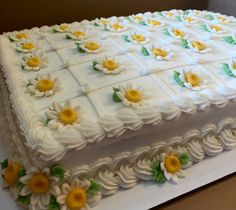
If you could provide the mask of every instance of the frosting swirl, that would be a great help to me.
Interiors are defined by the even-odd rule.
[[[134,170],[130,165],[125,165],[127,166],[122,165],[119,170],[115,172],[116,178],[118,182],[119,186],[121,186],[123,188],[131,188],[135,186],[137,182],[137,179],[135,175]]]

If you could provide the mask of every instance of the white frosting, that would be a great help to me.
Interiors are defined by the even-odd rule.
[[[152,170],[151,165],[152,167],[152,162],[150,160],[145,159],[141,160],[137,161],[137,162],[134,166],[134,170],[136,174],[137,177],[142,180],[151,180],[153,179],[152,174]]]
[[[137,178],[134,172],[134,169],[130,166],[128,165],[124,166],[122,165],[119,170],[115,172],[115,175],[117,180],[120,187],[125,188],[131,188],[135,186],[137,182]]]

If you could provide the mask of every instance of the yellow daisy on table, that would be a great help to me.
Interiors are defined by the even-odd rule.
[[[173,54],[167,46],[160,46],[152,44],[152,45],[146,47],[147,50],[149,54],[150,55],[154,58],[158,60],[168,60],[166,61],[170,60]]]
[[[147,18],[149,19],[145,19],[144,24],[148,26],[156,28],[161,27],[165,25],[162,21],[162,20],[151,18]]]
[[[24,70],[33,71],[37,71],[48,66],[48,58],[45,56],[44,56],[43,52],[38,53],[34,52],[29,55],[22,57],[22,62],[21,60],[20,64]]]
[[[66,36],[66,38],[76,40],[83,40],[88,38],[89,36],[89,35],[88,31],[79,28],[79,29],[69,31]]]
[[[59,25],[55,25],[52,27],[55,32],[64,33],[69,31],[71,27],[71,25],[66,23],[63,23]]]
[[[175,38],[178,39],[186,39],[188,36],[187,32],[182,28],[171,27],[173,28],[169,28],[167,29],[170,35]]]
[[[94,54],[101,53],[99,52],[103,51],[103,48],[102,43],[98,40],[92,39],[88,39],[90,40],[85,40],[79,43],[76,43],[77,47],[79,51],[80,52],[85,53],[83,52]]]
[[[163,153],[160,154],[160,165],[161,169],[163,172],[165,177],[168,181],[172,181],[176,183],[178,182],[179,178],[183,178],[185,177],[185,173],[183,169],[182,168],[181,159],[180,161],[179,155],[177,152],[172,149],[169,149],[167,152]]]
[[[28,92],[32,94],[33,96],[38,97],[48,97],[52,95],[61,90],[60,83],[60,82],[57,77],[53,78],[51,74],[46,74],[48,75],[36,75],[38,76],[34,79],[30,79],[28,82],[27,87]]]
[[[50,170],[51,169],[47,168],[40,169],[36,167],[32,167],[27,170],[26,171],[25,175],[20,178],[19,180],[23,185],[23,186],[20,192],[20,196],[30,196],[30,208],[33,210],[42,209],[47,207],[50,201],[51,195],[57,196],[60,192],[59,183],[59,178],[56,178],[58,177],[52,175]]]
[[[195,39],[189,39],[188,41],[187,39],[187,43],[189,47],[189,48],[195,52],[203,54],[207,53],[211,51],[210,45],[206,42],[201,40]]]
[[[141,106],[145,103],[145,99],[147,99],[147,97],[141,87],[142,86],[137,87],[137,88],[132,85],[131,83],[127,83],[126,85],[121,86],[118,88],[113,88],[114,91],[113,96],[114,101],[119,102],[121,101],[124,105],[129,106],[136,109]]]
[[[135,44],[138,44],[139,45],[148,43],[150,40],[149,35],[147,33],[141,32],[133,32],[127,36],[127,40]]]
[[[113,32],[122,32],[126,30],[127,28],[127,24],[124,22],[122,22],[114,21],[110,23],[108,24],[107,24],[105,28],[110,31]]]
[[[100,200],[101,198],[100,186],[94,181],[84,180],[75,179],[71,181],[71,184],[67,183],[63,183],[61,186],[61,194],[57,197],[57,201],[60,205],[61,206],[61,210],[90,210],[92,206],[96,205]]]
[[[24,40],[30,39],[30,35],[28,31],[14,31],[16,32],[9,33],[9,34],[8,36],[10,40],[15,42],[19,42],[26,41]]]
[[[16,45],[16,49],[18,52],[27,53],[33,52],[39,49],[39,48],[36,42],[31,40],[25,40],[27,41],[17,42]]]
[[[78,125],[81,119],[80,112],[80,106],[72,107],[70,100],[67,100],[64,104],[64,106],[62,106],[58,103],[54,102],[52,108],[51,108],[46,112],[46,116],[47,116],[49,122],[47,124],[49,128],[56,129],[61,126],[73,126]]]

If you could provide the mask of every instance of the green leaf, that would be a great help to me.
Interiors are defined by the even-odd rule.
[[[14,42],[16,41],[9,36],[8,39],[9,37],[10,42]]]
[[[21,205],[25,206],[28,206],[30,203],[30,195],[26,195],[28,196],[19,196],[17,199],[17,203],[18,201]]]
[[[25,169],[22,168],[19,172],[18,176],[19,174],[19,177],[21,177],[25,176],[26,172]]]
[[[128,35],[123,35],[122,37],[126,42],[130,42],[129,38],[128,40]]]
[[[180,22],[182,22],[182,20],[180,16],[176,16],[176,19]]]
[[[52,119],[46,118],[45,123],[45,125],[49,125],[48,124],[51,120]]]
[[[210,20],[214,20],[214,17],[213,16],[208,14],[209,15],[205,15],[205,19]]]
[[[98,70],[95,66],[99,63],[95,60],[92,62],[93,68],[94,70]]]
[[[188,44],[188,41],[185,39],[181,39],[181,46],[186,49],[189,49],[190,48]]]
[[[18,190],[20,192],[24,186],[24,184],[18,180],[16,183],[16,187]]]
[[[96,182],[97,181],[91,180],[90,181],[90,185],[87,191],[87,193],[94,196],[94,194],[95,196],[97,192],[101,191],[101,185]]]
[[[55,165],[50,168],[51,170],[51,175],[55,176],[55,177],[59,178],[59,181],[62,181],[64,178],[65,169],[63,168],[59,165]]]
[[[161,17],[165,17],[164,16],[162,12],[158,12],[158,13]]]
[[[8,159],[6,159],[2,162],[1,163],[1,169],[6,169],[8,166]]]
[[[171,36],[171,34],[170,34],[168,29],[166,27],[164,30],[163,28],[163,33],[167,36]]]
[[[78,51],[81,53],[85,53],[86,51],[80,47],[80,43],[75,43],[77,46]]]
[[[166,180],[166,178],[162,170],[161,169],[160,165],[160,161],[156,161],[152,166],[152,173],[153,181],[157,182],[158,183],[164,183]]]
[[[207,29],[207,25],[201,25],[201,29],[205,31],[210,32],[208,28]]]
[[[228,64],[226,63],[222,63],[222,66],[224,71],[228,76],[232,77],[236,77],[232,72]]]
[[[114,96],[112,96],[114,101],[117,102],[121,102],[121,100],[117,95],[116,93],[120,91],[120,89],[116,88],[113,87],[113,92],[114,90],[113,95]]]
[[[60,210],[60,206],[58,202],[57,201],[56,197],[53,195],[51,195],[49,205],[48,203],[47,209],[50,210]]]
[[[106,25],[104,28],[104,31],[110,31],[107,27]]]
[[[148,25],[144,22],[146,21],[141,21],[140,24],[146,26]]]
[[[190,160],[189,154],[186,152],[184,152],[180,154],[179,157],[180,162],[182,165],[186,165]]]
[[[185,87],[184,83],[181,81],[179,77],[180,73],[178,71],[174,71],[174,79],[181,87]]]
[[[149,56],[149,52],[147,50],[144,46],[142,46],[141,53],[145,56]]]
[[[234,45],[236,44],[236,40],[231,36],[225,36],[224,38],[223,36],[223,40],[224,40],[228,43]]]
[[[98,25],[95,21],[94,26],[99,26],[99,23]]]
[[[58,32],[54,27],[53,29],[53,33],[58,33]]]
[[[67,33],[66,38],[67,39],[71,39],[71,38]]]

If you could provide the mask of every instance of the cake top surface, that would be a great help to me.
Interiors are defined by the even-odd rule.
[[[28,30],[17,31],[3,34],[0,40],[1,63],[7,78],[6,82],[11,93],[10,97],[15,111],[26,139],[26,145],[33,149],[41,159],[47,161],[51,160],[56,161],[62,159],[66,152],[71,149],[81,150],[89,144],[98,143],[107,138],[122,136],[127,130],[138,130],[144,125],[157,125],[162,121],[175,119],[180,117],[182,113],[192,114],[199,110],[204,111],[212,105],[223,107],[231,100],[236,98],[236,62],[234,53],[236,49],[236,22],[235,18],[211,12],[190,10],[188,11],[173,10],[161,12],[138,14],[122,17],[101,18],[90,21],[75,22],[70,24],[65,23],[51,27],[45,26]]]

